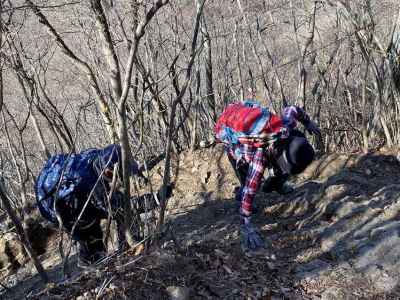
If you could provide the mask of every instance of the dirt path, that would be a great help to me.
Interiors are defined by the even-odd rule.
[[[169,204],[169,217],[170,231],[163,239],[162,248],[135,256],[130,253],[111,259],[96,269],[76,273],[73,278],[40,292],[40,285],[31,294],[31,299],[68,299],[72,298],[93,299],[97,296],[102,299],[169,299],[168,292],[173,288],[190,295],[185,299],[398,299],[400,294],[398,289],[400,257],[397,253],[400,245],[399,237],[400,201],[400,164],[393,155],[380,153],[368,155],[334,156],[324,157],[297,179],[295,192],[285,197],[274,193],[257,195],[258,213],[254,219],[263,236],[271,241],[276,260],[272,260],[266,256],[248,257],[241,252],[239,244],[238,219],[232,193],[236,181],[225,158],[214,149],[181,159],[175,178],[178,188]],[[28,285],[30,279],[20,283],[17,287],[21,294]],[[5,292],[4,297],[18,299]],[[153,179],[157,181],[157,170]]]

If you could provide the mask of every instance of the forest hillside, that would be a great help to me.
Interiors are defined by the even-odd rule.
[[[400,148],[400,9],[398,0],[324,0],[320,1],[275,0],[0,0],[0,297],[11,298],[148,299],[174,298],[174,293],[183,294],[180,299],[204,298],[243,299],[354,299],[399,299],[398,243]],[[316,137],[303,131],[315,150],[316,158],[305,172],[289,180],[296,190],[288,195],[257,193],[256,200],[259,209],[254,219],[263,237],[270,239],[272,252],[261,257],[248,257],[240,251],[237,211],[233,199],[238,182],[220,144],[215,140],[214,127],[218,117],[228,104],[246,99],[255,100],[277,115],[290,104],[304,109],[322,132]],[[125,229],[133,224],[142,241],[136,245],[128,229],[128,253],[115,253],[115,225],[109,212],[105,227],[108,256],[99,266],[85,270],[76,268],[76,248],[69,234],[45,221],[38,211],[34,185],[46,161],[60,153],[69,157],[88,149],[98,149],[117,143],[121,151],[119,176],[113,176],[113,188],[118,185],[125,200],[123,216]],[[158,206],[152,213],[142,214],[128,200],[160,190]],[[134,160],[146,179],[128,176]],[[167,190],[172,187],[174,193],[168,198]]]

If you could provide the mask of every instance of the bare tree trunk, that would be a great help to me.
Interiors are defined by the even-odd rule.
[[[129,180],[130,167],[129,162],[132,160],[128,137],[126,122],[126,102],[131,82],[133,65],[138,60],[136,58],[140,41],[145,33],[145,29],[148,24],[155,15],[159,9],[168,4],[169,0],[158,0],[146,14],[144,19],[137,26],[134,33],[134,41],[131,47],[128,60],[126,67],[126,71],[124,79],[122,92],[118,102],[118,134],[121,146],[123,182],[124,194],[125,232],[128,242],[133,247],[133,238],[129,229],[133,218],[133,210],[130,198],[130,178]]]
[[[31,115],[31,120],[34,127],[39,141],[42,148],[42,152],[43,158],[47,160],[48,159],[50,158],[50,153],[44,141],[43,135],[41,129],[38,124],[36,116],[32,108]]]
[[[368,121],[368,119],[366,115],[367,111],[366,112],[367,104],[366,96],[367,88],[367,81],[369,66],[369,62],[367,62],[367,65],[365,73],[362,84],[362,122],[361,131],[363,143],[363,152],[366,153],[368,152],[369,144]]]
[[[203,44],[205,52],[205,75],[206,93],[206,97],[208,104],[211,109],[212,116],[214,123],[217,117],[216,112],[216,107],[214,94],[213,83],[213,76],[212,55],[211,38],[208,32],[204,13],[201,19],[201,30],[203,37]],[[202,0],[196,0],[196,6],[198,10],[202,4],[199,2]]]
[[[258,62],[258,66],[261,76],[262,81],[269,103],[270,107],[273,107],[273,99],[271,90],[269,86],[268,87],[266,72],[264,68],[263,61],[260,54],[257,50],[256,44],[253,38],[251,28],[246,16],[242,5],[240,0],[236,0],[239,9],[241,13],[243,19],[248,31],[250,45],[251,43],[253,53]],[[263,43],[264,49],[271,62],[274,73],[276,77],[277,83],[280,89],[282,100],[283,106],[287,106],[287,101],[281,83],[280,78],[275,67],[275,64],[268,49],[264,43]],[[259,25],[257,34],[260,41],[262,42],[262,39],[260,34]],[[255,84],[253,84],[252,91],[251,93],[256,94]],[[253,74],[249,68],[249,74],[253,82]]]
[[[11,137],[8,129],[6,120],[4,114],[5,114],[4,110],[4,106],[2,111],[1,111],[5,132],[6,137],[9,150],[15,169],[17,173],[20,186],[21,207],[25,206],[27,204],[26,189],[26,181],[24,177],[23,173],[19,164],[17,155],[14,150],[14,146],[12,142],[11,141]],[[21,135],[21,132],[18,133]]]
[[[307,55],[307,51],[310,45],[312,45],[314,39],[315,27],[316,7],[317,3],[315,1],[314,5],[309,32],[309,36],[306,41],[303,49],[302,49],[298,31],[299,29],[295,12],[295,8],[292,1],[290,1],[290,5],[292,11],[294,31],[295,33],[298,52],[300,58],[298,62],[299,76],[298,85],[297,100],[299,101],[299,105],[306,110],[306,93],[307,75],[307,71],[305,67],[305,60]]]
[[[240,54],[238,42],[238,36],[237,38],[238,32],[238,23],[239,22],[235,21],[235,29],[233,35],[234,42],[235,46],[236,53],[237,69],[238,74],[237,75],[239,80],[240,86],[239,90],[240,92],[240,100],[243,101],[244,101],[244,87],[242,75],[242,70],[240,62]]]
[[[192,134],[190,148],[192,153],[195,151],[197,143],[197,128],[199,109],[200,97],[201,79],[200,72],[197,65],[196,76],[196,85],[195,98],[194,103],[195,101],[194,108],[194,112],[193,123],[191,127]]]
[[[388,147],[392,147],[393,146],[393,142],[392,137],[390,131],[388,127],[388,125],[385,119],[381,114],[379,120],[384,131],[385,136],[387,145]]]
[[[40,23],[47,27],[50,34],[55,38],[57,45],[61,48],[62,52],[76,64],[84,73],[88,78],[90,86],[96,97],[99,107],[102,116],[111,142],[115,142],[117,137],[115,128],[109,105],[108,104],[101,91],[99,84],[93,71],[90,67],[88,63],[78,57],[67,45],[55,29],[49,22],[45,16],[37,6],[30,0],[25,0],[25,1],[39,19]]]
[[[120,70],[118,58],[115,50],[113,44],[109,27],[107,23],[107,19],[102,5],[101,0],[91,0],[91,5],[96,15],[95,19],[99,34],[103,43],[103,51],[106,60],[109,66],[110,72],[110,81],[113,93],[116,100],[121,97],[122,90],[122,86]]]
[[[392,33],[391,40],[388,50],[390,64],[392,76],[392,78],[394,85],[397,90],[398,93],[400,93],[400,63],[399,59],[400,55],[400,7],[399,7],[397,19],[393,27]]]
[[[50,153],[44,141],[43,137],[42,132],[38,124],[35,114],[31,105],[33,101],[34,94],[33,79],[29,78],[27,74],[22,65],[22,62],[18,53],[16,49],[16,61],[13,65],[18,81],[19,85],[23,92],[25,99],[30,110],[30,118],[37,134],[40,144],[42,148],[42,154],[44,157],[46,159],[50,157]],[[24,84],[25,82],[29,85],[30,89],[30,97],[26,88]],[[14,44],[10,45],[14,47]]]
[[[0,62],[0,111],[2,110],[3,106],[4,98],[3,100],[4,92],[3,87],[4,89],[3,82],[3,62]],[[4,2],[0,1],[0,45],[3,45],[3,31],[4,29],[2,17],[3,7],[3,3]]]
[[[161,195],[160,204],[160,213],[157,226],[158,232],[161,232],[164,223],[166,204],[166,189],[170,182],[170,175],[171,153],[172,138],[174,134],[174,123],[177,105],[178,105],[185,94],[186,91],[191,79],[191,72],[194,62],[196,55],[198,32],[199,34],[200,21],[206,0],[203,0],[200,6],[197,7],[196,12],[196,18],[193,35],[191,48],[190,59],[186,70],[186,74],[185,81],[180,90],[178,95],[174,100],[172,104],[169,120],[169,126],[167,138],[167,143],[165,153],[166,153],[164,169],[163,180],[163,187]]]
[[[22,244],[26,251],[28,255],[32,260],[38,273],[43,281],[43,282],[48,283],[49,279],[42,265],[31,246],[26,233],[20,221],[17,217],[5,192],[3,181],[2,177],[0,180],[0,198],[2,201],[2,206],[5,210],[12,221],[16,229]]]

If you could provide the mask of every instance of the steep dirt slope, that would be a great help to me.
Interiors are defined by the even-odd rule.
[[[400,163],[392,152],[380,153],[326,156],[317,161],[299,178],[293,179],[297,191],[284,197],[274,193],[257,195],[257,203],[260,208],[255,220],[265,238],[271,240],[276,259],[272,261],[269,256],[246,257],[241,253],[239,245],[238,219],[233,199],[233,190],[237,182],[221,148],[217,147],[182,155],[174,167],[174,178],[177,188],[169,204],[168,227],[160,249],[134,256],[132,251],[120,256],[111,258],[96,269],[73,273],[72,277],[55,286],[50,286],[43,290],[36,278],[20,278],[20,283],[2,295],[8,298],[18,298],[22,293],[29,294],[31,299],[64,299],[68,298],[93,299],[97,296],[102,299],[168,299],[172,293],[181,294],[183,299],[398,299],[400,295],[399,283],[400,245],[399,231],[400,205]],[[162,166],[152,173],[153,181],[158,184]],[[55,266],[52,274],[60,274],[60,266]]]

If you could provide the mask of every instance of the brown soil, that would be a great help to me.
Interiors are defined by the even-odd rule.
[[[397,299],[399,292],[397,288],[385,293],[372,287],[368,280],[355,274],[352,268],[346,269],[343,265],[346,261],[333,257],[331,253],[322,249],[319,231],[338,221],[325,210],[320,209],[318,199],[342,199],[347,196],[371,195],[381,188],[398,182],[400,175],[400,164],[396,160],[394,153],[381,153],[326,156],[317,161],[300,177],[295,179],[296,191],[285,198],[275,193],[257,195],[257,204],[261,208],[255,220],[265,238],[271,241],[276,261],[263,254],[256,257],[246,257],[241,251],[239,243],[238,219],[233,198],[233,190],[237,182],[220,146],[181,155],[174,166],[173,179],[177,187],[168,205],[167,228],[160,247],[153,245],[136,256],[133,251],[111,258],[94,269],[81,271],[73,267],[71,277],[61,282],[61,267],[54,248],[43,258],[51,276],[57,283],[45,287],[41,285],[38,277],[25,270],[2,295],[8,299],[21,299],[23,295],[31,299],[142,299],[169,299],[167,288],[173,286],[189,288],[189,299],[320,299],[330,299],[327,291],[334,290],[333,295],[350,299]],[[330,266],[319,272],[299,277],[299,269],[311,262]],[[162,170],[161,166],[153,170],[152,181],[156,187],[160,181]],[[337,188],[342,182],[344,186],[342,192]],[[71,264],[76,263],[72,257]]]

